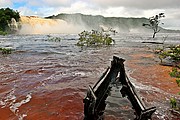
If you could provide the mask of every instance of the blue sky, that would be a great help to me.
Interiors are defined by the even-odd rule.
[[[13,8],[17,9],[23,6],[26,6],[27,5],[26,2],[14,2],[13,4]]]
[[[165,28],[176,29],[180,29],[180,0],[139,0],[135,2],[133,0],[84,0],[0,0],[0,7],[9,7],[19,11],[21,15],[30,16],[38,16],[43,17],[52,15],[56,15],[60,13],[79,13],[95,15],[102,15],[108,17],[147,17],[147,18],[155,15],[161,12],[164,12],[166,16],[162,21],[166,24],[164,26]]]

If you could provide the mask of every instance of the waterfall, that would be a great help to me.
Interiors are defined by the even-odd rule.
[[[11,18],[11,21],[9,25],[11,31],[13,32],[17,32],[18,30],[18,25],[15,19],[13,18]]]
[[[20,20],[21,28],[19,32],[19,34],[42,34],[59,33],[79,33],[83,30],[85,29],[81,26],[74,25],[65,21],[61,19],[46,19],[34,16],[21,16]]]

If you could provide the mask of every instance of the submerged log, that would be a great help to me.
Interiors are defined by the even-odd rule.
[[[145,41],[141,43],[145,43],[158,44],[165,44],[162,42],[152,42],[154,41],[146,42]]]
[[[152,114],[156,111],[156,107],[152,107],[148,108],[146,107],[141,99],[138,95],[136,91],[134,86],[128,78],[125,72],[124,62],[125,60],[121,58],[114,56],[113,59],[113,61],[111,61],[111,67],[108,67],[106,71],[100,78],[98,81],[92,88],[90,85],[86,96],[83,101],[84,103],[84,120],[103,120],[103,116],[106,106],[106,100],[109,95],[111,88],[113,83],[121,83],[122,87],[120,91],[122,97],[126,97],[131,103],[134,110],[135,116],[136,116],[135,120],[147,120],[151,119]]]

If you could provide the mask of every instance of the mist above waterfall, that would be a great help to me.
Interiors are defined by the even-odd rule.
[[[64,33],[68,34],[66,33],[79,33],[86,28],[82,27],[84,26],[75,25],[71,23],[67,23],[66,21],[59,19],[46,19],[33,16],[21,16],[21,28],[19,32],[19,34],[43,34]]]
[[[133,33],[137,33],[152,32],[151,28],[150,30],[141,25],[144,23],[148,23],[148,19],[144,18],[133,18],[113,17],[105,17],[98,15],[94,16],[90,15],[85,15],[78,13],[76,14],[59,14],[56,16],[50,16],[45,18],[41,18],[32,16],[21,17],[21,28],[19,32],[19,34],[44,34],[59,33],[63,33],[67,34],[74,33],[76,34],[81,32],[84,30],[101,30],[105,28],[108,29],[112,29],[120,33],[127,32]],[[167,30],[162,28],[160,32],[177,32],[179,31]]]
[[[71,23],[77,25],[82,25],[91,30],[93,29],[98,30],[103,26],[104,28],[116,30],[118,32],[149,32],[149,30],[143,27],[142,24],[148,22],[148,19],[144,18],[133,18],[115,17],[106,17],[99,15],[85,15],[80,13],[72,14],[61,13],[61,14],[50,16],[45,18],[52,19],[59,19],[67,21],[69,23]]]

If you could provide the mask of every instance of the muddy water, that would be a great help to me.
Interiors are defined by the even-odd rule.
[[[109,65],[113,55],[125,58],[126,60],[125,65],[127,74],[132,82],[135,86],[141,98],[147,106],[157,106],[157,110],[153,116],[153,119],[158,120],[180,119],[179,116],[171,114],[170,110],[169,99],[171,97],[180,98],[177,94],[180,90],[175,81],[175,79],[170,77],[168,73],[173,68],[169,67],[165,67],[158,65],[159,60],[157,58],[153,53],[152,49],[158,46],[157,45],[145,44],[140,43],[143,41],[152,41],[150,38],[151,34],[119,34],[113,37],[116,41],[115,45],[111,47],[87,48],[80,48],[75,45],[77,41],[78,35],[54,34],[50,37],[61,37],[61,42],[50,39],[48,35],[20,35],[0,36],[0,47],[8,47],[14,49],[11,55],[0,55],[0,120],[20,120],[24,119],[31,120],[42,120],[46,119],[51,120],[83,120],[83,103],[82,101],[86,93],[87,86],[94,84]],[[107,101],[107,108],[105,112],[105,119],[110,120],[122,120],[133,119],[134,117],[130,102],[126,98],[122,98],[119,92],[120,86],[117,88],[113,88],[110,96]],[[164,44],[180,44],[180,34],[169,34]],[[159,34],[155,40],[161,42],[163,38],[166,34]]]

